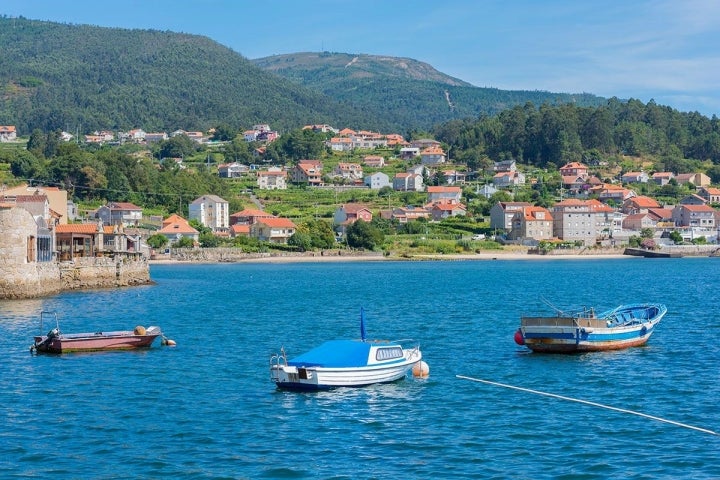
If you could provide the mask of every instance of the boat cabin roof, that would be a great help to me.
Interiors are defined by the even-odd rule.
[[[354,367],[362,367],[368,364],[370,351],[372,347],[391,347],[400,348],[397,344],[386,342],[365,342],[358,340],[334,340],[328,341],[313,349],[303,354],[288,361],[288,365],[299,367],[309,367],[313,366],[341,368]]]

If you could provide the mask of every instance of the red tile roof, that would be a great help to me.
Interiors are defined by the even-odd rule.
[[[72,233],[89,234],[93,234],[98,232],[98,225],[95,223],[88,224],[60,224],[55,227],[56,233]]]
[[[290,220],[286,218],[276,218],[264,218],[258,221],[258,222],[266,225],[272,228],[296,228],[296,225]]]

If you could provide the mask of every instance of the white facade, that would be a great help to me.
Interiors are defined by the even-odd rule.
[[[364,184],[372,189],[379,189],[387,186],[391,187],[392,185],[390,182],[388,175],[382,172],[376,172],[375,174],[369,175],[364,178]]]
[[[193,201],[189,206],[189,220],[196,220],[205,226],[209,228],[214,232],[226,232],[229,228],[229,205],[227,201],[215,195],[205,195]]]

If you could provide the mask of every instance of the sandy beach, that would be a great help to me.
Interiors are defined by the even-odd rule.
[[[277,255],[273,254],[262,255],[252,254],[214,261],[205,258],[201,259],[175,259],[167,255],[159,255],[148,262],[152,264],[228,263],[327,263],[350,262],[401,261],[463,261],[524,260],[533,261],[544,260],[613,259],[625,258],[624,259],[640,258],[618,253],[551,254],[545,255],[530,254],[524,251],[489,251],[470,254],[419,254],[404,256],[385,256],[379,253],[369,254],[363,254],[343,253],[339,255],[322,255],[318,253],[290,254]]]

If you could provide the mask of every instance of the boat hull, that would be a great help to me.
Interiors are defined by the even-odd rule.
[[[421,359],[419,355],[417,358],[390,365],[353,368],[298,367],[283,365],[273,367],[271,374],[277,386],[282,389],[293,390],[322,390],[343,387],[362,387],[380,383],[390,383],[405,378],[408,373]]]
[[[548,353],[568,353],[616,350],[645,345],[667,311],[663,305],[632,305],[615,309],[599,316],[557,317],[523,317],[518,331],[520,343],[535,352]]]
[[[39,336],[34,337],[34,347],[37,352],[48,353],[59,353],[108,351],[150,348],[155,340],[162,333],[147,333],[143,335],[139,335],[132,331],[116,331],[118,332],[95,333],[62,334],[53,337]]]

